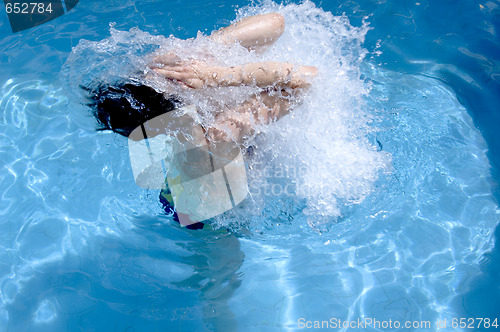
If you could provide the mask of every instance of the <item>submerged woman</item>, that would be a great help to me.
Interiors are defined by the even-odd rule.
[[[258,92],[246,100],[242,100],[238,105],[226,107],[216,114],[210,123],[201,122],[197,126],[201,134],[198,139],[209,145],[215,142],[234,142],[239,143],[253,134],[257,126],[272,123],[287,114],[294,105],[297,95],[309,86],[311,78],[316,75],[317,69],[312,66],[296,65],[284,62],[259,62],[227,67],[216,65],[208,60],[183,60],[172,52],[155,55],[150,67],[154,75],[150,73],[143,78],[145,82],[153,80],[167,80],[186,89],[197,91],[212,87],[251,86],[258,88]],[[145,122],[158,116],[185,106],[181,98],[157,91],[152,87],[132,81],[114,86],[101,86],[90,91],[91,106],[94,107],[94,114],[103,129],[109,129],[128,137]],[[209,37],[213,42],[227,45],[237,43],[249,50],[257,50],[273,43],[279,38],[284,29],[284,17],[277,13],[249,17],[227,27],[214,32]],[[171,196],[167,188],[160,195],[160,199],[167,211],[174,212]],[[204,227],[201,222],[187,226],[195,229]]]

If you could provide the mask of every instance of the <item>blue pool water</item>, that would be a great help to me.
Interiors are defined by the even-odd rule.
[[[0,331],[300,331],[300,321],[361,320],[429,322],[431,326],[405,330],[456,331],[453,319],[500,318],[500,254],[495,241],[499,234],[500,140],[496,130],[500,124],[500,3],[493,1],[332,1],[274,4],[220,1],[82,1],[63,17],[23,32],[12,34],[5,14],[0,14],[0,128]],[[192,38],[200,31],[206,34],[244,16],[279,10],[285,16],[287,28],[276,44],[261,54],[238,54],[246,60],[276,60],[310,64],[319,67],[318,79],[294,113],[265,129],[251,141],[255,153],[246,160],[250,195],[242,205],[214,219],[208,228],[197,232],[179,228],[161,209],[157,191],[140,189],[134,182],[125,138],[96,130],[76,86],[99,75],[120,75],[123,54],[132,59],[144,49],[173,41],[156,35]],[[395,328],[368,326],[342,329],[352,331],[403,330]],[[220,60],[230,62],[236,50],[228,50]]]

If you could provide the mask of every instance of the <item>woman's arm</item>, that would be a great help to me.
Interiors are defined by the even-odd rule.
[[[207,86],[229,86],[250,85],[254,84],[259,87],[267,87],[271,86],[285,88],[302,88],[310,85],[310,79],[317,74],[317,68],[313,66],[299,66],[288,63],[278,62],[271,62],[249,63],[241,66],[225,67],[211,65],[205,62],[198,61],[176,64],[153,70],[169,79],[176,80],[192,88],[201,88]]]
[[[282,90],[281,93],[272,95],[267,92],[263,92],[255,96],[241,104],[233,108],[228,109],[216,116],[214,124],[206,130],[208,138],[211,142],[222,141],[232,141],[240,142],[244,137],[251,136],[255,130],[256,126],[269,124],[278,120],[289,112],[294,105],[288,98],[291,95]]]
[[[283,32],[285,23],[283,15],[276,13],[270,13],[268,14],[258,15],[245,18],[229,26],[216,31],[211,34],[210,38],[221,43],[228,44],[238,42],[243,46],[250,49],[260,46],[271,44],[279,38]]]

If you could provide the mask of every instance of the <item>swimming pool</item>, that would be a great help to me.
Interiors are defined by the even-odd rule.
[[[271,3],[225,2],[82,1],[71,12],[43,25],[13,35],[5,15],[1,15],[1,146],[0,331],[133,330],[169,330],[266,331],[299,330],[327,320],[330,327],[361,319],[418,324],[413,330],[455,331],[460,318],[499,318],[499,254],[493,243],[499,218],[498,195],[500,144],[496,129],[500,123],[499,66],[499,8],[496,2],[441,2],[421,1],[413,3],[375,1],[290,3],[284,7]],[[288,59],[317,65],[321,73],[309,96],[292,114],[267,129],[254,140],[255,155],[247,160],[250,197],[244,204],[215,219],[209,230],[191,231],[179,228],[160,208],[157,191],[141,189],[134,184],[126,140],[111,133],[93,131],[94,123],[75,91],[68,76],[84,79],[96,51],[93,44],[82,48],[87,56],[69,56],[82,39],[98,42],[113,35],[115,47],[130,47],[155,35],[193,38],[198,30],[207,33],[239,17],[278,9],[286,17],[287,29],[275,48],[260,56],[272,59]],[[399,330],[394,326],[353,326],[349,331]]]

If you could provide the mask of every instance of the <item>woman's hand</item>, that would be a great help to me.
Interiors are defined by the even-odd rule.
[[[209,86],[216,86],[222,71],[221,67],[214,66],[202,61],[192,60],[194,61],[182,61],[170,62],[163,67],[154,69],[154,71],[168,79],[178,82],[190,88],[198,89]]]

